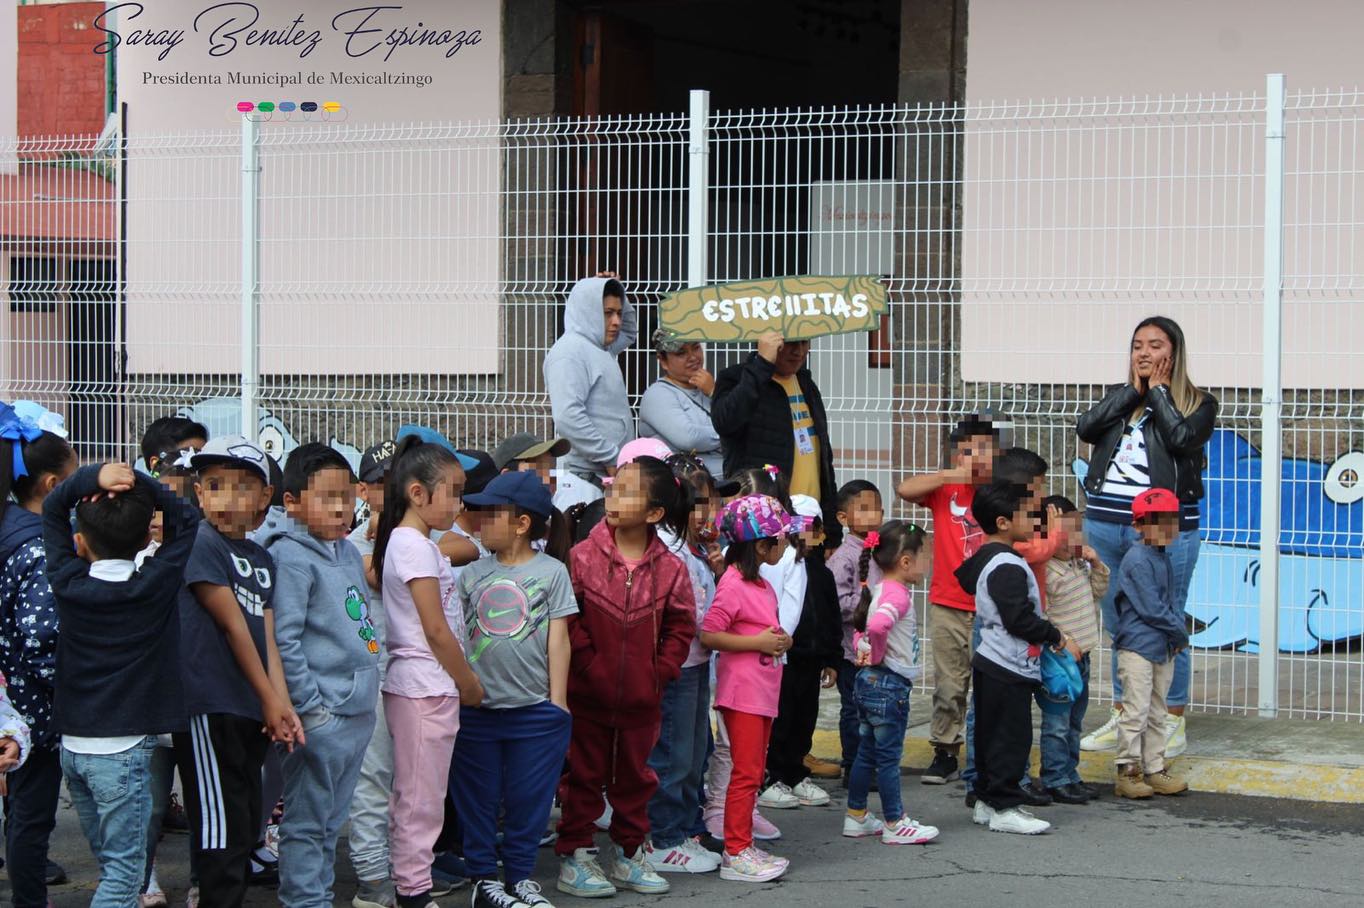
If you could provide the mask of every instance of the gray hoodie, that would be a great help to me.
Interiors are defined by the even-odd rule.
[[[617,356],[635,342],[638,334],[637,316],[627,297],[623,299],[622,324],[618,338],[606,348],[602,294],[608,278],[586,278],[575,283],[566,304],[564,333],[545,356],[543,371],[549,393],[556,434],[569,440],[573,449],[565,458],[565,467],[576,472],[603,475],[605,466],[614,464],[621,447],[636,437],[627,392]]]
[[[262,528],[259,543],[267,548],[276,564],[274,607],[275,636],[293,705],[307,728],[324,723],[331,714],[348,716],[375,710],[379,688],[379,638],[369,615],[367,585],[360,553],[346,538],[330,543],[317,540],[301,525],[286,517],[277,517]]]

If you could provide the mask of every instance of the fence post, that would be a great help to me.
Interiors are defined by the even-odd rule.
[[[1278,711],[1279,540],[1281,521],[1282,452],[1282,295],[1285,104],[1285,75],[1268,74],[1266,88],[1263,323],[1263,372],[1260,422],[1262,466],[1261,488],[1259,601],[1260,621],[1258,667],[1259,715],[1272,719]]]
[[[709,162],[708,124],[710,107],[709,91],[704,90],[691,90],[690,94],[688,213],[688,264],[687,279],[689,287],[701,287],[707,282],[707,272]]]
[[[243,114],[242,119],[241,146],[241,339],[241,435],[256,442],[258,434],[257,398],[259,381],[259,227],[258,209],[260,170],[258,156],[259,122],[252,114]]]

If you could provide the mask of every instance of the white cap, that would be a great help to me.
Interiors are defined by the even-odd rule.
[[[801,494],[791,496],[791,501],[794,513],[799,516],[811,519],[822,519],[822,511],[818,502],[810,496]]]
[[[193,455],[191,462],[192,468],[197,470],[216,464],[231,464],[254,470],[260,475],[266,485],[270,485],[270,469],[265,453],[259,446],[240,435],[218,436],[208,441],[203,448]]]

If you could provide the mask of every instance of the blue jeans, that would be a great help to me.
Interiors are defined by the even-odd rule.
[[[876,774],[884,819],[889,823],[904,817],[901,794],[900,767],[909,715],[910,681],[890,670],[874,666],[862,668],[857,675],[855,690],[856,702],[860,715],[858,752],[850,772],[847,807],[851,810],[866,810],[872,773]]]
[[[1082,693],[1076,700],[1067,704],[1051,702],[1044,686],[1039,686],[1036,697],[1041,710],[1041,782],[1044,788],[1055,788],[1081,782],[1078,770],[1082,724],[1087,710],[1089,696],[1090,654],[1085,654],[1078,666],[1084,684]]]
[[[153,810],[152,759],[158,738],[150,736],[125,751],[108,755],[80,754],[62,748],[61,763],[73,804],[77,810],[82,829],[100,866],[100,881],[90,904],[94,908],[126,908],[137,903],[141,892],[148,848],[147,835]]]
[[[975,745],[974,741],[975,721],[974,697],[969,699],[965,718],[965,754],[964,763],[961,773],[961,778],[968,791],[972,791],[977,775],[975,763]],[[979,620],[974,620],[972,634],[972,653],[978,651],[981,643],[981,630]]]
[[[842,757],[841,762],[845,771],[850,770],[854,762],[858,751],[860,736],[860,719],[855,694],[855,689],[859,668],[844,658],[837,669],[837,687],[840,696],[839,729]]]
[[[1115,600],[1117,589],[1117,573],[1123,557],[1131,546],[1140,543],[1139,533],[1130,525],[1113,523],[1086,518],[1083,526],[1086,539],[1112,573],[1112,581],[1100,605],[1105,629],[1110,631],[1117,623]],[[1173,594],[1175,606],[1182,616],[1185,610],[1190,582],[1200,549],[1199,530],[1188,530],[1180,533],[1173,544],[1167,548],[1172,563],[1174,580]],[[1191,669],[1190,649],[1186,648],[1175,657],[1174,675],[1167,699],[1167,707],[1184,707],[1189,701]],[[1111,650],[1111,673],[1114,703],[1121,703],[1121,687],[1117,673],[1117,651]]]
[[[688,837],[697,816],[701,781],[708,745],[710,684],[708,663],[681,669],[681,675],[666,687],[661,702],[661,722],[659,739],[648,759],[648,764],[658,777],[658,788],[647,805],[654,848],[667,849],[680,844]]]

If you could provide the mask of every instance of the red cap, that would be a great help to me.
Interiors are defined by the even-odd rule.
[[[1136,496],[1133,500],[1132,507],[1132,513],[1135,521],[1152,514],[1171,513],[1176,514],[1180,513],[1180,503],[1176,495],[1169,490],[1162,488],[1153,488]]]

